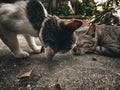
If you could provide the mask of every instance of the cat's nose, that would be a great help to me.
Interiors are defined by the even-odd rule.
[[[52,48],[48,46],[48,47],[45,48],[45,53],[46,57],[48,60],[52,60],[56,53],[55,52]]]

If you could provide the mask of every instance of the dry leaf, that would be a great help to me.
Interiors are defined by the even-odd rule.
[[[23,74],[18,78],[22,79],[20,78],[25,78],[30,77],[31,74],[33,69],[31,70],[30,71]]]
[[[97,61],[97,59],[94,55],[92,58],[93,61]]]

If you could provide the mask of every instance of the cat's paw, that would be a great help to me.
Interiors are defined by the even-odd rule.
[[[30,56],[29,53],[25,52],[26,51],[22,51],[18,53],[14,53],[14,56],[17,58],[26,58]]]
[[[105,47],[97,46],[96,49],[96,51],[101,52],[101,51],[105,51],[106,50]]]
[[[34,47],[33,52],[35,53],[39,53],[43,52],[43,46],[36,46],[38,47]]]

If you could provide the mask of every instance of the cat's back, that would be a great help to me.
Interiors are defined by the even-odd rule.
[[[12,3],[13,4],[7,3],[8,4],[4,3],[0,4],[0,17],[1,19],[6,18],[6,19],[12,16],[17,15],[23,13],[25,13],[26,3],[27,2],[22,1],[18,1],[20,2]]]
[[[103,24],[101,25],[96,25],[96,31],[98,32],[98,36],[100,33],[100,35],[102,34],[111,35],[109,36],[117,35],[115,36],[120,36],[120,26],[108,25]]]
[[[96,29],[98,38],[98,44],[102,45],[100,44],[105,45],[111,45],[112,43],[112,47],[114,45],[115,47],[116,44],[120,44],[120,26],[108,25],[96,25]]]

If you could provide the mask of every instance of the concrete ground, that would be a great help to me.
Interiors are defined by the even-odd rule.
[[[32,54],[26,42],[22,36],[18,36],[19,39],[21,47],[31,53],[30,57],[26,59],[17,59],[13,57],[13,56],[7,47],[0,40],[0,90],[120,90],[120,58],[114,58],[96,55],[93,54],[89,55],[75,56],[73,55],[69,52],[65,54],[57,54],[53,60],[49,61],[45,59],[44,54],[45,53],[39,54]],[[31,71],[31,73],[29,77],[20,78],[24,73],[28,72]]]

